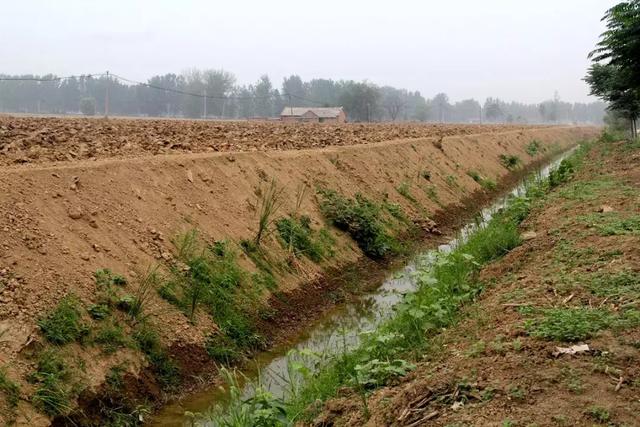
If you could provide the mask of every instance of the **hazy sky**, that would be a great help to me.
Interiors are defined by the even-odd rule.
[[[457,0],[390,1],[330,0],[307,1],[297,0],[228,1],[170,0],[0,0],[0,73],[54,73],[62,75],[102,72],[108,70],[133,79],[145,79],[154,74],[183,71],[187,67],[223,68],[234,73],[240,83],[253,82],[266,72],[278,88],[284,76],[295,73],[306,79],[316,77],[363,80],[421,91],[427,98],[442,90],[453,100],[494,96],[507,100],[538,102],[552,97],[555,90],[567,101],[591,101],[582,78],[588,65],[587,54],[593,47],[603,29],[600,19],[606,9],[617,2],[613,0]]]

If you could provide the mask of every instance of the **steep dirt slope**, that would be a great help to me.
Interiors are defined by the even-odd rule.
[[[471,171],[500,182],[510,172],[500,163],[500,155],[515,155],[528,165],[553,151],[566,148],[599,132],[594,128],[559,128],[521,129],[473,135],[415,139],[312,150],[183,154],[83,161],[23,167],[10,166],[0,171],[0,362],[8,367],[9,376],[22,385],[22,399],[28,399],[34,388],[23,379],[34,369],[33,353],[42,348],[36,320],[51,309],[63,296],[73,292],[85,305],[95,301],[97,292],[93,272],[104,267],[122,274],[134,283],[152,266],[171,259],[175,251],[170,239],[180,232],[196,226],[209,240],[227,239],[234,242],[253,237],[256,229],[256,190],[274,178],[284,190],[286,200],[281,214],[294,210],[296,189],[302,182],[311,188],[299,211],[309,215],[315,228],[324,224],[313,193],[317,187],[330,188],[349,196],[359,192],[375,199],[396,202],[415,220],[425,219],[447,206],[451,207],[483,188],[467,174]],[[148,304],[165,344],[172,349],[199,347],[215,326],[209,317],[201,314],[195,327],[181,312],[154,294]],[[336,256],[320,265],[306,262],[303,272],[278,274],[279,292],[284,293],[314,281],[325,269],[356,262],[363,254],[347,236],[334,230]],[[77,347],[71,355],[82,360],[88,389],[101,384],[109,367],[127,360],[129,372],[136,372],[144,362],[141,355],[129,349],[106,355],[94,347]],[[24,400],[19,403],[19,421],[28,425],[47,424],[46,418],[35,414]],[[264,245],[277,256],[287,256],[273,234]],[[541,151],[533,156],[525,151],[533,139],[541,142]],[[249,270],[256,270],[250,260],[241,254],[241,264]]]

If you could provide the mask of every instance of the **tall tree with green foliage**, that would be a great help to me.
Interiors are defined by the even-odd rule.
[[[618,113],[629,120],[633,137],[637,136],[637,121],[640,116],[640,0],[631,0],[622,2],[607,10],[603,18],[606,23],[607,30],[602,34],[596,49],[588,55],[595,63],[589,68],[585,81],[591,86],[591,93],[609,102],[609,109]]]

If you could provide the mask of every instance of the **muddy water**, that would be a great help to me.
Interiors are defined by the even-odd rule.
[[[249,382],[259,382],[276,396],[286,395],[289,382],[287,355],[290,351],[307,349],[327,357],[357,347],[362,332],[373,329],[383,321],[393,315],[393,308],[402,298],[404,294],[415,291],[416,283],[413,279],[413,273],[419,268],[428,267],[438,252],[447,253],[466,240],[475,230],[488,222],[497,211],[504,207],[512,196],[522,195],[526,190],[526,184],[524,180],[509,192],[502,195],[491,205],[481,210],[474,221],[469,223],[460,229],[455,238],[433,250],[419,254],[403,268],[394,272],[373,292],[363,295],[348,303],[334,308],[307,329],[278,346],[255,356],[251,364],[242,373]],[[175,426],[192,425],[190,418],[185,417],[185,412],[204,413],[215,404],[223,404],[227,398],[227,392],[219,387],[214,387],[192,395],[178,402],[166,406],[152,419],[151,426]],[[540,177],[544,177],[566,157],[570,154],[572,150],[559,156],[536,172]],[[253,392],[248,384],[244,389],[247,396]]]

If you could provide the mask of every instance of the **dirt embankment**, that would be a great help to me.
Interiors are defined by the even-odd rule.
[[[404,124],[290,124],[274,122],[227,122],[180,120],[161,120],[74,118],[18,117],[0,116],[0,165],[111,158],[161,154],[242,151],[291,150],[365,144],[402,139],[457,136],[500,131],[542,128],[544,126],[500,125]]]
[[[640,374],[640,314],[638,307],[640,288],[640,145],[630,148],[629,143],[605,143],[596,146],[584,161],[584,167],[573,180],[552,192],[521,227],[527,240],[503,258],[485,268],[480,277],[486,288],[480,300],[465,308],[460,323],[437,336],[415,371],[396,383],[376,391],[368,399],[368,416],[364,413],[361,398],[347,392],[327,403],[322,414],[312,425],[377,426],[458,426],[583,426],[592,425],[625,426],[638,425]]]
[[[67,162],[0,169],[0,362],[8,368],[7,375],[22,387],[17,411],[19,424],[47,425],[47,417],[37,414],[29,403],[35,387],[25,379],[34,371],[34,356],[44,343],[35,321],[51,310],[62,297],[72,292],[86,305],[96,301],[98,290],[92,273],[106,267],[127,277],[133,285],[152,265],[163,264],[175,255],[171,237],[194,226],[210,241],[226,239],[234,243],[254,236],[257,227],[256,192],[274,178],[284,190],[286,201],[279,215],[294,211],[296,190],[303,183],[312,189],[298,211],[310,216],[313,228],[320,228],[324,222],[313,193],[317,187],[330,188],[350,197],[359,192],[375,200],[395,201],[411,218],[419,221],[447,208],[449,212],[466,197],[483,189],[468,173],[472,172],[499,182],[511,173],[500,162],[500,155],[516,156],[528,165],[555,149],[564,149],[599,132],[594,128],[566,128],[492,129],[490,133],[406,140],[312,150],[181,154]],[[179,310],[153,293],[146,305],[166,347],[195,366],[204,364],[202,345],[215,327],[210,317],[201,312],[195,325]],[[119,364],[135,375],[146,362],[140,353],[127,348],[107,355],[97,347],[72,345],[66,353],[82,366],[83,388],[90,391],[103,383],[110,368]],[[333,229],[335,256],[319,264],[302,260],[303,267],[277,275],[278,294],[284,294],[317,281],[325,271],[356,262],[363,254],[348,236]],[[286,258],[286,252],[274,234],[263,244],[274,257]],[[257,269],[241,251],[240,264],[249,271]],[[533,155],[526,153],[532,140],[540,141],[540,151]],[[148,131],[159,123],[140,121],[140,126]],[[391,127],[373,126],[367,134],[384,128],[403,136]],[[145,140],[136,129],[139,147]],[[114,126],[132,127],[127,120]],[[190,126],[217,126],[193,122]]]

